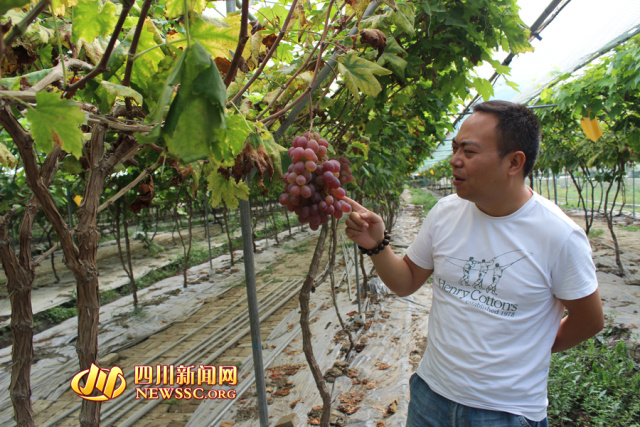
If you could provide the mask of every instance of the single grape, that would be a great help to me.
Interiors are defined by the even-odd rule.
[[[292,152],[291,158],[295,161],[301,160],[304,156],[304,149],[301,147],[296,147]]]
[[[330,172],[334,172],[334,166],[333,162],[329,161],[327,161],[323,163],[322,166],[324,170]]]
[[[305,162],[305,169],[311,172],[315,172],[317,168],[317,164],[315,161],[309,160]]]
[[[279,201],[281,205],[285,206],[289,204],[289,197],[287,194],[283,194],[279,196]]]
[[[327,204],[328,205],[332,205],[334,202],[334,198],[332,196],[328,195],[327,197],[326,195],[325,201]]]
[[[303,185],[300,189],[300,195],[304,198],[308,198],[310,197],[312,193],[310,187],[306,185]]]
[[[296,183],[301,186],[306,184],[307,182],[307,181],[304,175],[298,175],[296,178]]]
[[[309,141],[307,145],[307,148],[312,150],[314,153],[318,153],[319,147],[319,145],[317,141],[313,139]]]
[[[300,187],[296,186],[290,188],[289,192],[291,196],[299,196],[300,194]]]
[[[340,199],[344,198],[346,195],[346,191],[341,187],[337,187],[339,188],[334,188],[332,191],[333,195],[337,198]]]
[[[341,201],[341,210],[345,213],[349,213],[352,211],[352,207],[347,202]]]
[[[305,164],[303,161],[299,161],[294,164],[294,166],[293,171],[297,174],[299,175],[303,173],[305,170]]]

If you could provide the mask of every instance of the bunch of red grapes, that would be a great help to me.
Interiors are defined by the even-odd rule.
[[[285,191],[279,198],[279,202],[298,215],[300,223],[308,223],[312,230],[317,230],[319,226],[328,222],[330,216],[340,219],[344,213],[351,213],[351,207],[347,202],[340,200],[347,195],[343,186],[354,180],[348,159],[342,157],[329,160],[327,156],[328,142],[316,132],[308,132],[301,136],[296,136],[293,140],[293,146],[288,150],[288,154],[292,161],[287,173],[283,175],[282,179],[285,184]]]

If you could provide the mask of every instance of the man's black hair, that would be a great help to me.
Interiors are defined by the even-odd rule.
[[[498,123],[496,127],[497,134],[499,155],[503,157],[512,152],[516,151],[520,151],[524,152],[526,159],[523,167],[524,177],[528,176],[534,165],[539,151],[540,141],[540,122],[534,113],[524,105],[512,103],[507,101],[491,100],[473,106],[473,112],[480,112],[488,114],[492,114],[498,118]]]

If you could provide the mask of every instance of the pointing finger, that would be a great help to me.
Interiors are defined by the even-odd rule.
[[[342,200],[348,203],[352,207],[354,212],[363,213],[368,211],[368,210],[358,203],[351,199],[345,196],[340,200]]]

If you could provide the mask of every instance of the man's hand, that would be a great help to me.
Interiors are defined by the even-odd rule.
[[[376,247],[383,241],[385,226],[381,217],[373,212],[368,210],[350,198],[345,197],[340,199],[350,204],[353,209],[346,221],[346,235],[357,244],[367,249],[372,249]]]

